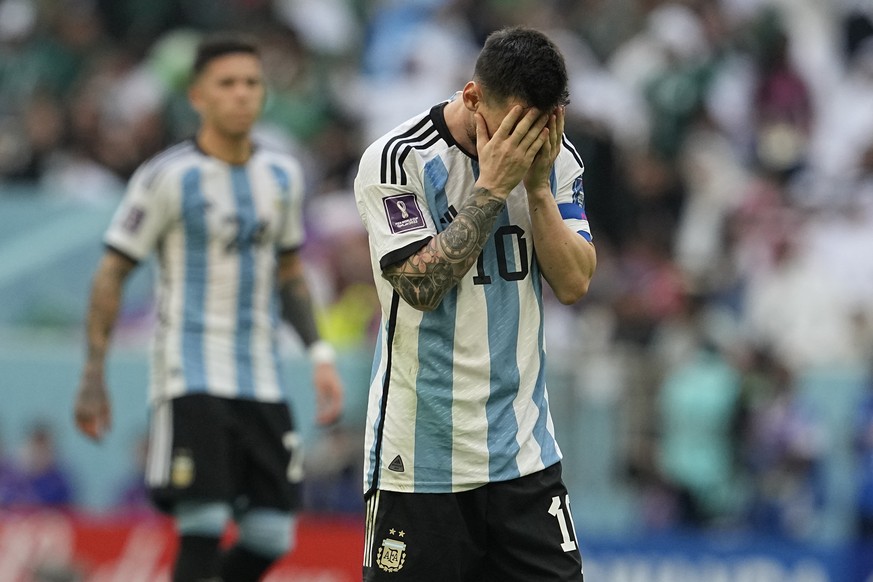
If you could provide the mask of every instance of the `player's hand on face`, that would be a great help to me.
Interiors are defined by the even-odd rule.
[[[559,106],[548,117],[548,136],[544,143],[543,147],[539,150],[524,177],[525,188],[529,192],[533,192],[540,188],[549,188],[551,171],[559,153],[564,129],[564,106]]]
[[[100,441],[105,433],[111,426],[111,407],[102,372],[86,371],[83,375],[76,397],[74,407],[74,417],[77,428],[86,436],[96,441]]]
[[[343,410],[344,392],[340,377],[334,365],[330,363],[321,363],[316,365],[314,371],[314,384],[316,392],[316,422],[321,425],[329,425],[339,420]]]
[[[493,135],[489,135],[487,125],[483,116],[478,111],[475,115],[477,135],[477,146],[480,172],[477,184],[504,198],[519,184],[547,139],[548,133],[545,129],[549,117],[533,107],[526,111],[517,104],[507,114]]]

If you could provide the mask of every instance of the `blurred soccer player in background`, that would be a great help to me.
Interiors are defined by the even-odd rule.
[[[154,340],[150,397],[150,435],[146,477],[155,506],[173,515],[181,541],[173,572],[173,582],[212,580],[239,582],[260,580],[273,562],[293,547],[293,512],[299,505],[301,455],[279,368],[277,341],[279,314],[293,326],[313,358],[318,422],[331,424],[341,414],[343,394],[331,347],[319,338],[298,249],[303,241],[301,168],[293,158],[254,143],[250,133],[264,103],[265,85],[258,48],[242,39],[209,39],[198,48],[188,97],[202,122],[196,138],[170,148],[139,167],[105,236],[106,250],[94,277],[87,323],[87,356],[75,404],[76,425],[86,435],[98,441],[110,426],[111,412],[103,371],[112,331],[122,299],[124,282],[137,264],[156,251],[159,265],[159,320]],[[218,543],[230,519],[236,519],[239,534],[236,545],[222,553]]]
[[[477,60],[472,80],[457,95],[408,121],[374,142],[363,155],[354,187],[358,208],[369,235],[372,261],[383,317],[372,378],[366,438],[366,478],[367,514],[364,563],[365,580],[537,582],[582,581],[581,561],[546,393],[542,277],[563,304],[573,304],[585,295],[597,261],[583,204],[582,161],[563,133],[569,82],[563,57],[550,39],[533,29],[511,28],[491,33]]]

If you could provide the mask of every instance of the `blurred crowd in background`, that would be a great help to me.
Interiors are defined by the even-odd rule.
[[[615,478],[635,493],[643,525],[651,529],[744,527],[797,539],[815,538],[829,495],[825,464],[832,455],[850,455],[851,535],[873,536],[873,390],[857,392],[850,417],[835,422],[805,398],[804,378],[836,377],[855,370],[866,383],[873,368],[873,3],[858,0],[84,0],[0,0],[0,195],[117,200],[136,166],[167,145],[192,136],[197,120],[186,101],[186,76],[193,49],[204,32],[234,30],[253,33],[261,43],[270,90],[258,136],[293,150],[304,162],[309,183],[307,204],[309,241],[305,250],[319,300],[323,333],[340,347],[370,346],[377,318],[366,240],[350,192],[359,155],[371,140],[407,118],[448,97],[468,80],[477,52],[490,30],[519,23],[547,31],[566,55],[572,85],[565,132],[585,161],[585,201],[598,253],[598,269],[588,297],[571,310],[554,301],[546,306],[551,365],[571,371],[579,402],[606,402],[621,421]],[[347,459],[358,458],[354,440],[338,432],[336,448]],[[336,469],[351,474],[344,492],[355,491],[359,482],[351,461]],[[356,511],[345,492],[336,503]]]

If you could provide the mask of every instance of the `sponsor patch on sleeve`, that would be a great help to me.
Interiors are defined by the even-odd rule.
[[[383,203],[390,228],[392,233],[396,234],[425,228],[426,225],[423,214],[413,193],[405,193],[387,197],[383,199]]]
[[[137,232],[145,215],[145,211],[141,207],[133,206],[129,210],[123,222],[124,229],[133,234]]]

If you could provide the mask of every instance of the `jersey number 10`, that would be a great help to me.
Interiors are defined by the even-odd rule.
[[[515,224],[502,226],[495,231],[494,238],[499,276],[506,281],[520,281],[528,275],[529,269],[526,240],[522,237],[525,233],[521,227]],[[492,278],[485,271],[484,250],[479,254],[476,265],[477,274],[472,278],[475,285],[486,285],[492,283]],[[519,262],[518,266],[512,265],[516,269],[511,271],[507,255],[507,246],[511,251],[516,244],[518,249]],[[506,240],[510,237],[515,237],[515,245],[510,241],[508,245]]]
[[[571,530],[575,538],[575,527],[570,509],[569,495],[564,496],[564,503],[563,508],[560,496],[553,496],[549,510],[549,514],[556,518],[559,526],[562,538],[561,548],[565,552],[575,551],[577,548],[576,542],[571,537]],[[568,524],[568,516],[569,518],[569,527]]]

